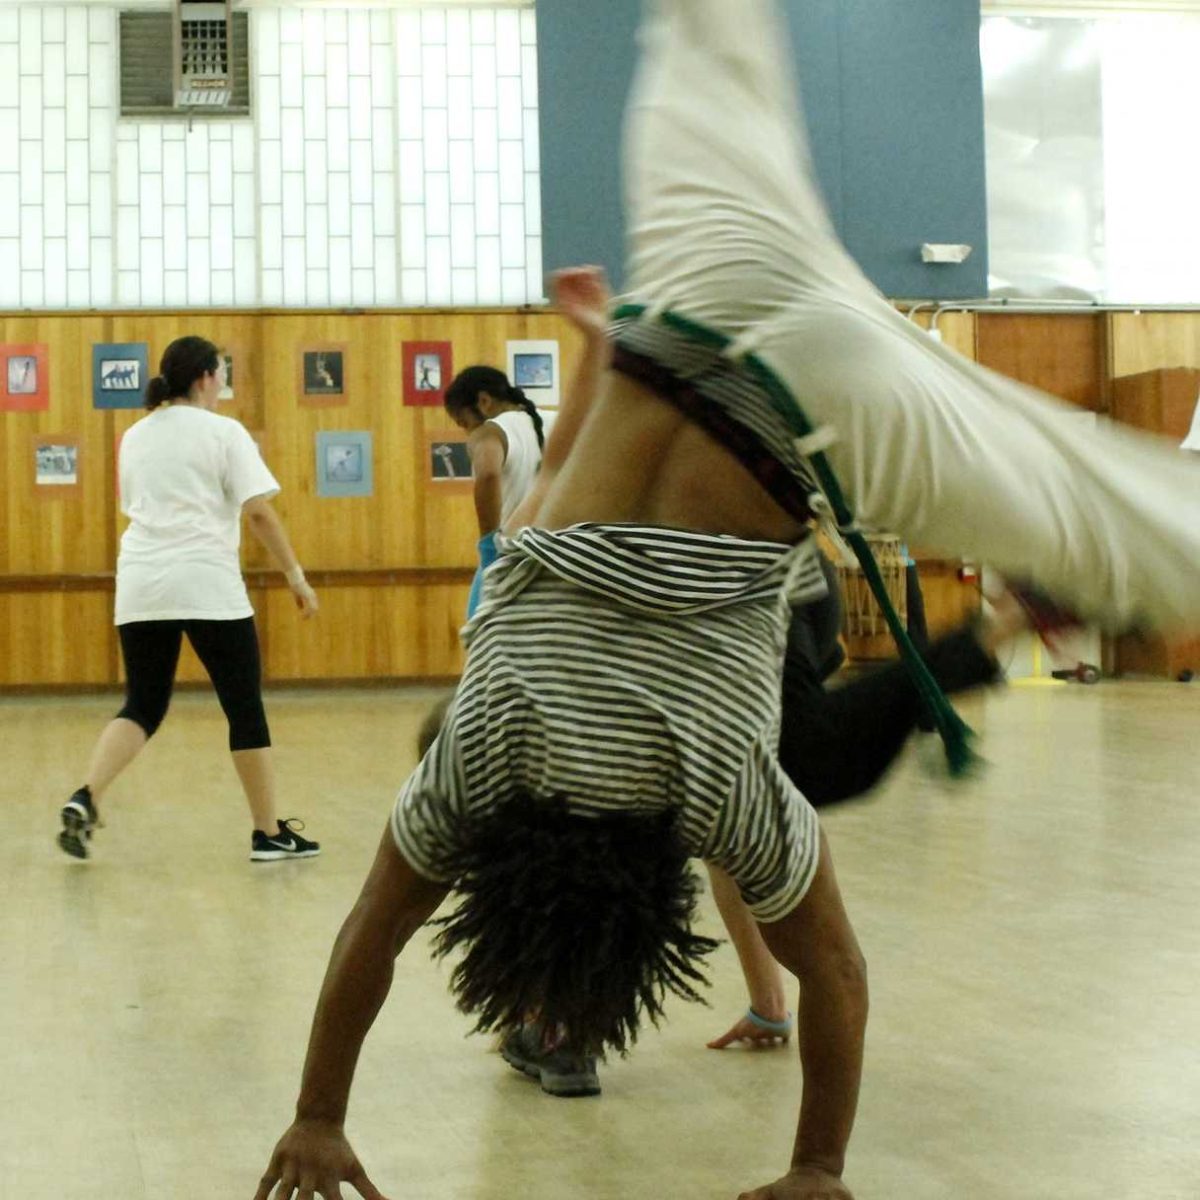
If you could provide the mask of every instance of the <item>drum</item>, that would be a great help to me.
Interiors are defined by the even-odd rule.
[[[849,564],[836,559],[842,606],[842,633],[848,639],[872,638],[888,635],[889,631],[884,616],[858,563]],[[907,621],[906,574],[907,558],[899,538],[893,535],[872,533],[864,535],[883,577],[886,593],[903,626]]]

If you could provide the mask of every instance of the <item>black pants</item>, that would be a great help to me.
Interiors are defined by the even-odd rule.
[[[185,633],[211,680],[229,724],[229,744],[231,751],[269,747],[270,737],[261,695],[261,664],[258,641],[253,617],[236,620],[175,620],[132,622],[118,626],[127,679],[125,705],[117,716],[136,722],[150,737],[156,732],[169,707],[182,639]]]
[[[917,567],[914,562],[906,565],[906,604],[907,614],[906,631],[917,650],[924,655],[929,645],[929,642],[923,596]]]
[[[907,670],[901,662],[891,663],[838,688],[826,690],[824,683],[844,658],[837,640],[841,614],[835,573],[828,561],[823,563],[830,586],[829,596],[793,611],[783,675],[780,763],[813,806],[820,807],[859,796],[874,786],[895,760],[911,734],[925,716],[921,699]],[[960,629],[920,648],[933,676],[949,695],[994,681],[1000,672],[997,663],[983,651],[970,629]]]

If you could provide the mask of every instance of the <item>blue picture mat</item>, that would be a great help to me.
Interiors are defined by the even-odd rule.
[[[98,409],[125,409],[142,407],[149,376],[148,348],[146,343],[108,343],[93,345],[93,406]]]
[[[370,431],[323,431],[316,434],[316,468],[317,496],[327,498],[365,496],[373,496],[373,470],[372,435]]]

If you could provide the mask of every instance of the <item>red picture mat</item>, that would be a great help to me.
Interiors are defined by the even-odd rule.
[[[49,406],[48,350],[46,344],[2,344],[0,348],[0,411],[45,411]],[[33,379],[26,381],[27,372],[23,369],[22,360],[33,360]],[[32,388],[26,392],[25,387]]]
[[[406,342],[402,343],[403,401],[404,406],[439,407],[444,403],[445,391],[452,379],[452,344],[448,341],[435,342]],[[435,372],[431,359],[437,359]]]

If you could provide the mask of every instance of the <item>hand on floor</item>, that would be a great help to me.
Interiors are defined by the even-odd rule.
[[[734,1044],[743,1044],[750,1048],[772,1048],[786,1044],[790,1038],[792,1022],[789,1017],[786,1030],[765,1028],[753,1020],[747,1013],[741,1017],[726,1033],[707,1043],[707,1048],[720,1050]]]
[[[254,1200],[291,1200],[294,1190],[298,1189],[297,1200],[314,1200],[318,1196],[328,1200],[342,1200],[341,1182],[348,1182],[366,1200],[388,1200],[372,1183],[348,1142],[340,1126],[328,1122],[297,1120],[277,1144],[267,1171],[262,1178]]]
[[[817,1168],[800,1168],[789,1173],[772,1184],[740,1194],[737,1200],[853,1200],[852,1194],[837,1176]]]

